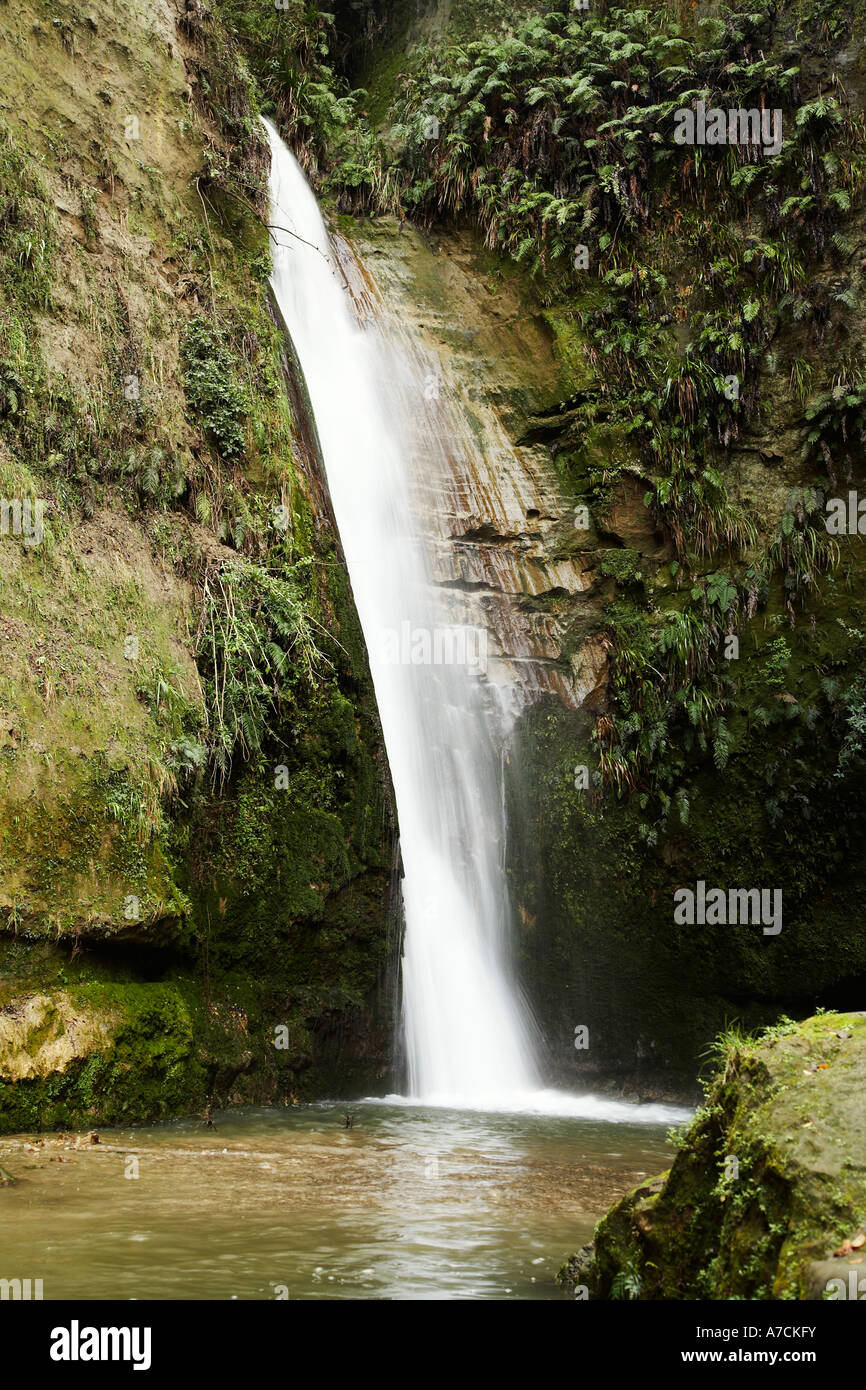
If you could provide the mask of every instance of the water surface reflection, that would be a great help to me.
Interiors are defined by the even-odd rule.
[[[322,1103],[289,1110],[251,1109],[216,1114],[214,1130],[193,1119],[131,1130],[104,1131],[97,1146],[82,1135],[19,1136],[0,1140],[0,1163],[20,1181],[0,1191],[4,1230],[0,1277],[43,1278],[45,1298],[270,1299],[284,1286],[290,1298],[558,1298],[554,1275],[564,1256],[589,1238],[596,1219],[618,1195],[671,1162],[663,1124],[524,1114],[475,1113],[369,1101],[351,1105],[352,1127],[346,1128],[347,1105]]]

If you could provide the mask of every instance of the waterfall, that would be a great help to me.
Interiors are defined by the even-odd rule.
[[[436,417],[429,387],[429,364],[362,312],[345,270],[348,248],[331,243],[313,193],[291,153],[268,122],[271,151],[271,214],[274,262],[271,284],[302,368],[319,437],[331,497],[368,651],[396,799],[404,870],[403,889],[406,929],[403,969],[404,1021],[411,1096],[441,1104],[511,1108],[539,1086],[533,1058],[533,1024],[509,973],[507,951],[511,920],[503,863],[505,830],[500,763],[508,723],[507,700],[487,676],[488,632],[455,620],[454,598],[435,582],[436,502]]]

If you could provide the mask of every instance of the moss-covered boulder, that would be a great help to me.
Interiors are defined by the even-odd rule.
[[[207,1029],[200,1027],[201,999],[169,984],[104,983],[21,996],[0,1009],[0,1113],[3,1129],[17,1130],[150,1120],[203,1106],[210,1092]],[[242,1050],[240,1030],[235,1022],[236,1073],[249,1064],[251,1054]]]
[[[596,1227],[594,1249],[573,1257],[560,1273],[561,1282],[594,1298],[689,1299],[838,1299],[866,1297],[866,1115],[862,1104],[866,1080],[866,1013],[827,1013],[798,1024],[784,1021],[755,1040],[731,1036],[720,1041],[720,1064],[693,1122],[677,1139],[679,1151],[669,1172],[631,1191]]]

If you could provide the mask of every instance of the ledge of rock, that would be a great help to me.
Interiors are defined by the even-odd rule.
[[[560,1281],[579,1297],[661,1299],[866,1299],[866,1113],[862,1104],[866,1080],[866,1013],[822,1014],[801,1023],[784,1022],[756,1040],[724,1038],[719,1069],[707,1089],[706,1101],[678,1141],[679,1151],[669,1172],[634,1189],[596,1227],[594,1244],[572,1257],[560,1272]]]

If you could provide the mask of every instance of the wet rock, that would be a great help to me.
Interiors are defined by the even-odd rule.
[[[682,1140],[670,1172],[633,1190],[597,1225],[592,1266],[581,1266],[592,1297],[610,1298],[619,1275],[635,1280],[642,1299],[866,1299],[866,1122],[861,1101],[866,1081],[866,1014],[825,1015],[768,1030],[763,1039],[731,1042],[698,1114]],[[803,1063],[817,1053],[819,1070],[814,1072]]]
[[[418,437],[413,460],[419,496],[435,488],[436,506],[422,508],[431,517],[435,580],[446,591],[454,624],[485,629],[489,635],[488,679],[496,686],[508,686],[519,707],[550,693],[573,708],[598,689],[599,673],[594,649],[572,655],[567,638],[575,617],[589,603],[593,581],[589,552],[597,540],[591,526],[576,530],[574,499],[566,492],[545,441],[550,413],[561,391],[563,367],[550,332],[519,276],[499,278],[492,293],[488,284],[489,266],[471,235],[444,232],[434,249],[415,228],[398,229],[392,219],[380,219],[357,234],[365,266],[359,267],[347,245],[340,260],[362,319],[378,319],[410,359],[423,355],[429,367],[425,400],[418,402]]]

